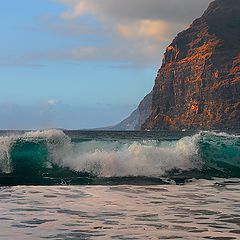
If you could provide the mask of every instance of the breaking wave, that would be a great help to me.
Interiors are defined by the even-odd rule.
[[[106,140],[92,139],[72,139],[61,131],[56,130],[40,131],[30,132],[20,135],[4,136],[0,137],[0,185],[25,184],[102,184],[113,181],[121,183],[123,178],[127,182],[134,179],[144,179],[158,182],[167,179],[178,179],[224,177],[240,177],[240,137],[223,133],[203,132],[188,137],[184,137],[179,140],[169,140],[165,141],[153,140],[134,140],[136,141],[110,139]]]

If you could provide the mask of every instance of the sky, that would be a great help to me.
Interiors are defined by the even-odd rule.
[[[41,129],[46,128],[87,129],[114,125],[124,119],[134,110],[145,95],[150,92],[154,84],[155,75],[161,64],[163,55],[165,50],[177,33],[187,28],[195,18],[200,17],[211,0],[79,0],[10,0],[1,2],[0,15],[0,27],[1,31],[0,52],[0,129]]]

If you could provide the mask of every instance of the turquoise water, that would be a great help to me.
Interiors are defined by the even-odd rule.
[[[133,184],[162,184],[171,182],[182,183],[191,178],[206,179],[210,179],[216,177],[228,178],[233,177],[240,177],[240,137],[237,135],[230,135],[225,133],[203,132],[193,134],[181,133],[154,132],[150,133],[138,132],[65,132],[58,130],[48,130],[32,132],[6,134],[0,138],[0,185],[48,185],[65,184],[69,185],[82,184],[92,184],[96,185],[132,183]]]
[[[148,132],[97,132],[79,131],[65,132],[58,130],[46,130],[31,132],[2,132],[0,143],[0,239],[17,239],[21,240],[30,239],[53,239],[57,240],[98,239],[118,239],[122,240],[137,239],[147,240],[168,239],[199,240],[203,239],[226,240],[239,239],[240,205],[240,136],[231,134],[211,132],[188,133]]]

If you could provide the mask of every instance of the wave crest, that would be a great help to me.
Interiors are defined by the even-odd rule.
[[[206,132],[202,132],[189,137],[185,137],[177,141],[162,141],[152,140],[148,141],[142,140],[137,141],[109,139],[107,140],[85,140],[80,137],[80,141],[73,141],[60,130],[46,130],[24,133],[26,134],[0,137],[0,170],[4,176],[20,176],[25,177],[29,175],[40,178],[58,178],[62,179],[70,177],[79,177],[82,173],[86,173],[98,178],[123,177],[145,177],[158,178],[168,176],[172,174],[177,175],[187,172],[198,172],[199,177],[212,176],[224,174],[238,176],[240,167],[240,137],[223,133]]]
[[[155,141],[146,141],[141,143],[137,142],[122,144],[120,147],[116,148],[116,143],[109,143],[108,150],[101,148],[99,148],[100,142],[93,141],[88,143],[89,145],[98,146],[94,151],[88,152],[83,152],[77,148],[72,151],[63,162],[65,166],[75,171],[81,172],[83,171],[88,172],[101,177],[113,177],[136,176],[159,177],[174,169],[188,170],[201,167],[197,154],[196,142],[191,138],[185,138],[175,142],[165,142],[159,143]]]

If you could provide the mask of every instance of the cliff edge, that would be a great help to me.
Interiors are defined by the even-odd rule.
[[[210,5],[201,18],[196,19],[188,29],[178,34],[171,44],[167,48],[161,68],[158,72],[152,94],[152,101],[151,112],[141,129],[162,130],[203,129],[233,129],[240,128],[240,13],[240,0],[214,0]]]

